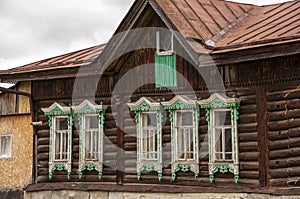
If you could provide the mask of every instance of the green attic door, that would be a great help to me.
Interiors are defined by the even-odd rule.
[[[176,54],[173,50],[173,35],[171,31],[167,30],[162,30],[164,31],[157,31],[156,36],[156,43],[157,49],[155,53],[155,78],[156,88],[167,87],[176,87],[177,85],[176,68]]]

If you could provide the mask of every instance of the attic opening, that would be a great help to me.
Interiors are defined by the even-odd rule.
[[[176,68],[176,54],[174,51],[174,36],[173,34],[170,30],[164,29],[161,30],[156,32],[156,42],[155,63],[155,78],[156,88],[167,87],[176,87],[177,85]]]

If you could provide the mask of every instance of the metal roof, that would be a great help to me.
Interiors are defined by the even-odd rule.
[[[104,49],[105,48],[105,44],[101,45],[100,45],[73,52],[43,60],[39,61],[19,67],[11,69],[4,71],[0,71],[0,74],[16,74],[26,72],[32,72],[45,71],[57,69],[63,69],[72,68],[76,67],[89,65],[91,63],[99,56]]]
[[[251,46],[260,45],[264,43],[280,42],[284,42],[300,38],[300,1],[296,0],[279,4],[264,6],[259,6],[230,2],[222,0],[156,0],[168,18],[172,21],[175,26],[185,37],[194,39],[200,41],[213,49],[212,51],[241,48],[245,46]]]
[[[215,0],[156,0],[162,9],[165,13],[178,29],[184,36],[205,41],[209,40],[215,35],[219,33],[226,27],[231,24],[235,22],[242,16],[256,6],[252,5],[244,4],[240,4],[231,2]]]
[[[235,27],[223,35],[217,42],[216,46],[228,46],[248,44],[253,43],[253,45],[267,42],[269,43],[277,41],[282,41],[291,40],[295,39],[300,38],[300,0],[269,6],[258,7],[252,10],[248,14],[249,16]]]

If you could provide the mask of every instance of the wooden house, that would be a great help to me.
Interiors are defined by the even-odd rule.
[[[0,76],[1,82],[31,83],[33,122],[38,122],[34,129],[33,182],[25,188],[25,198],[51,197],[88,198],[181,198],[196,198],[270,197],[277,195],[295,196],[300,194],[300,108],[299,51],[300,42],[299,19],[300,1],[294,1],[268,6],[257,6],[217,0],[137,0],[132,7],[108,43],[1,72]]]

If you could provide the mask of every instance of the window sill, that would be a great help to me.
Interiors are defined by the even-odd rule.
[[[157,55],[160,56],[169,56],[173,55],[174,51],[166,51],[160,52],[161,51],[157,52]]]
[[[13,158],[11,157],[0,157],[0,161],[7,160],[13,160]]]

